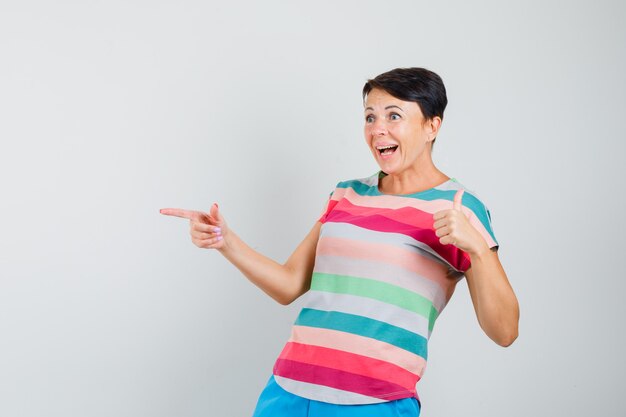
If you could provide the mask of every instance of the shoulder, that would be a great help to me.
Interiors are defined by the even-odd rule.
[[[379,171],[375,173],[366,177],[352,179],[339,181],[337,184],[337,188],[345,188],[355,186],[378,186]]]
[[[462,190],[464,191],[462,201],[462,205],[470,209],[475,212],[486,211],[487,207],[482,197],[472,188],[468,187],[456,178],[450,178],[450,180],[440,186],[436,189],[449,192],[447,194],[452,201],[457,191]]]
[[[335,191],[340,190],[352,189],[356,192],[360,194],[368,194],[368,193],[378,189],[378,185],[379,171],[369,176],[346,180],[342,180],[337,183],[335,187]]]

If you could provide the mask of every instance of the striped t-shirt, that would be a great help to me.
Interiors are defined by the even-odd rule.
[[[435,322],[452,295],[456,285],[470,265],[470,255],[452,245],[441,245],[433,227],[433,213],[452,208],[455,191],[465,188],[453,178],[431,189],[407,195],[382,194],[378,188],[379,178],[386,174],[379,172],[367,178],[342,182],[337,185],[320,220],[322,224],[310,289],[287,342],[275,364],[273,372],[277,383],[287,391],[306,398],[336,404],[370,404],[417,396],[416,385],[425,370],[427,358],[427,344]],[[479,231],[490,247],[498,246],[490,224],[490,214],[487,208],[471,191],[465,190],[462,200],[463,211],[469,215],[470,223]]]

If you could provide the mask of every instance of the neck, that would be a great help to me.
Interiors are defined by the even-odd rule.
[[[408,194],[423,191],[434,187],[448,180],[450,178],[435,167],[432,163],[412,167],[396,173],[390,173],[383,177],[379,182],[379,188],[381,192],[392,194]]]

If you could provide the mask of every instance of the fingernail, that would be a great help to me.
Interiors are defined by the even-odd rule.
[[[222,240],[222,236],[220,234],[218,237],[217,235],[217,240]]]
[[[221,232],[221,228],[217,227],[215,227],[214,230],[215,233],[219,233]]]

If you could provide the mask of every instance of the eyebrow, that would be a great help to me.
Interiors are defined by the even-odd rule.
[[[396,105],[392,105],[385,107],[385,110],[387,110],[391,108],[396,108],[404,112],[404,110],[400,107]],[[371,110],[371,111],[375,110],[371,107],[368,107],[364,109],[364,111]]]

